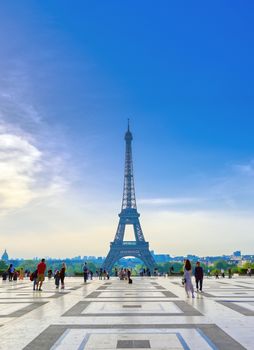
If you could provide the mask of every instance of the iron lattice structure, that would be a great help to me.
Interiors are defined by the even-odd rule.
[[[137,211],[133,172],[132,149],[132,145],[131,145],[133,138],[129,128],[129,122],[128,125],[128,129],[125,135],[126,148],[125,157],[124,185],[121,212],[119,215],[120,220],[117,229],[114,241],[110,243],[110,250],[103,264],[102,268],[109,272],[116,262],[122,258],[128,256],[132,256],[138,258],[143,261],[146,266],[152,272],[155,266],[155,261],[149,249],[149,243],[145,241],[139,219],[140,215]],[[124,241],[124,237],[126,225],[132,225],[133,227],[135,239],[134,241]]]

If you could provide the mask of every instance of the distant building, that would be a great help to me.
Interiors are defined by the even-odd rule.
[[[235,257],[239,257],[237,258],[241,257],[241,251],[235,251],[234,253],[233,251],[233,256]]]
[[[242,259],[241,255],[241,251],[237,251],[233,252],[233,254],[230,258],[230,262],[233,263],[239,263]]]
[[[164,263],[169,261],[170,259],[170,255],[168,254],[155,254],[153,255],[156,262],[157,263]]]
[[[9,261],[9,257],[7,252],[5,248],[5,250],[3,254],[1,259],[6,262],[8,262]]]
[[[199,257],[195,255],[189,254],[187,255],[187,259],[191,261],[195,261],[199,260]]]

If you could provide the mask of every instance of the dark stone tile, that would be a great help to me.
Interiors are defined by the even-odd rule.
[[[167,289],[161,286],[156,286],[154,287],[158,290],[165,290]]]
[[[69,290],[75,290],[79,289],[83,287],[83,285],[81,286],[74,286],[68,289]]]
[[[179,314],[181,317],[181,315],[188,316],[203,316],[203,314],[201,313],[191,305],[187,303],[184,301],[174,301],[175,305],[177,305],[179,309],[183,312],[183,314]]]
[[[20,317],[25,315],[31,311],[32,311],[40,307],[41,306],[46,304],[48,302],[33,302],[21,309],[13,312],[7,315],[2,315],[0,316],[4,318],[13,317]],[[7,303],[10,304],[25,303],[27,302],[10,302],[12,303]],[[0,302],[2,304],[7,304],[4,302]]]
[[[134,340],[134,342],[133,340],[134,348],[151,348],[149,340]]]
[[[97,292],[95,291],[86,296],[86,298],[98,298],[101,293],[102,292]]]
[[[206,293],[208,292],[203,292],[202,295],[209,298],[223,299],[228,298],[232,298],[232,296],[236,293],[232,293],[231,295],[223,295],[217,296],[212,293],[214,292]],[[240,295],[236,297],[238,298],[242,298],[244,299],[249,298],[253,298],[254,296],[254,294],[250,295],[244,295],[246,296]]]
[[[85,308],[87,308],[90,303],[90,302],[81,301],[76,304],[70,309],[61,316],[85,316],[82,313]]]
[[[106,290],[108,288],[104,286],[101,286],[96,289],[98,290]]]
[[[126,308],[140,308],[143,306],[139,305],[124,305],[121,307]]]
[[[118,340],[117,343],[117,347],[115,348],[120,349],[133,348],[133,341],[131,340]]]
[[[178,296],[177,296],[173,293],[169,291],[162,291],[162,293],[165,297],[170,298],[178,298]]]
[[[146,349],[151,348],[149,340],[118,340],[117,345],[117,349],[136,348],[142,348]]]
[[[203,325],[197,329],[201,334],[202,335],[203,334],[215,345],[218,350],[246,350],[246,348],[229,336],[229,335],[216,325],[212,325],[206,324],[208,325]]]
[[[218,301],[216,302],[227,307],[245,316],[254,316],[254,311],[251,310],[243,307],[234,303],[233,301]],[[236,301],[239,302],[243,303],[246,301],[238,301],[240,300]]]

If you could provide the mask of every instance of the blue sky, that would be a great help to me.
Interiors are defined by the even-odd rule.
[[[239,248],[246,253],[253,253],[254,165],[253,119],[254,3],[233,1],[195,2],[113,1],[98,2],[78,1],[74,4],[68,1],[9,1],[0,5],[0,185],[0,225],[1,233],[0,246],[7,249],[12,256],[44,256],[105,255],[115,234],[122,195],[124,151],[124,134],[129,117],[134,138],[133,148],[136,194],[144,233],[153,250],[174,255],[194,253],[201,255],[227,253]],[[15,247],[10,242],[10,237],[18,243]]]

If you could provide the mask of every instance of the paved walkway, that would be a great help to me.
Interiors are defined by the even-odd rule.
[[[104,281],[95,280],[84,285],[81,278],[66,278],[66,284],[67,288],[63,291],[55,291],[54,280],[46,281],[42,292],[32,292],[32,282],[27,280],[19,282],[0,282],[0,349],[7,350],[46,350],[50,349],[54,350],[141,349],[167,350],[171,349],[228,350],[254,349],[254,279],[247,278],[223,279],[206,279],[204,285],[205,294],[197,294],[195,299],[187,299],[183,288],[180,283],[180,279],[164,278],[133,278],[133,284],[129,285],[126,281],[115,279]]]

